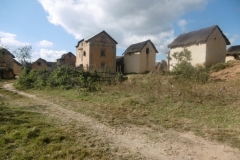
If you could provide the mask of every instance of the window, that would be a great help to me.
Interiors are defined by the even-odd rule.
[[[104,36],[102,36],[101,39],[102,42],[105,43],[106,43],[106,37]]]
[[[86,56],[86,52],[84,50],[83,55],[84,56]]]
[[[101,62],[101,67],[104,68],[105,66],[105,62]]]
[[[71,57],[71,55],[68,56]]]
[[[101,56],[107,56],[105,54],[105,50],[101,50]]]
[[[37,66],[38,64],[40,67],[41,63],[42,62],[37,62]]]
[[[146,54],[149,54],[149,48],[146,48]]]

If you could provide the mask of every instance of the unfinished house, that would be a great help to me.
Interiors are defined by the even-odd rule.
[[[226,54],[226,45],[230,45],[230,43],[228,39],[223,33],[221,29],[216,25],[209,27],[187,33],[185,33],[180,35],[170,44],[168,46],[170,49],[169,55],[172,59],[170,60],[168,65],[169,65],[170,71],[177,62],[172,56],[174,52],[179,52],[183,51],[184,48],[188,49],[191,53],[192,59],[191,63],[194,65],[198,64],[201,65],[208,67],[214,64],[218,63],[225,62]]]
[[[89,38],[83,39],[78,42],[76,46],[76,67],[82,67],[87,70],[90,69],[107,68],[113,71],[115,71],[116,65],[116,45],[118,44],[107,32],[103,31]]]
[[[158,52],[155,46],[151,41],[152,40],[148,40],[142,42],[130,45],[123,54],[124,56],[124,73],[143,73],[151,71],[154,71],[155,69],[156,53],[158,53]]]

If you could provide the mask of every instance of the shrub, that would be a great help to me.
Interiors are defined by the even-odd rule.
[[[233,64],[231,63],[218,63],[210,67],[211,72],[218,72],[219,71],[233,66]]]
[[[192,60],[191,56],[191,52],[185,48],[184,49],[184,50],[180,52],[175,52],[171,58],[171,59],[174,58],[177,62],[175,66],[173,66],[173,71],[172,69],[171,73],[175,78],[179,80],[179,79],[188,80],[199,83],[206,83],[208,80],[210,76],[209,70],[208,69],[204,67],[199,65],[195,66],[192,65],[190,61]]]

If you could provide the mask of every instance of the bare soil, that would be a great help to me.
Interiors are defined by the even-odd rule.
[[[5,84],[2,88],[7,90],[29,98],[41,105],[47,106],[38,110],[39,111],[60,121],[66,125],[74,125],[76,129],[79,127],[85,127],[98,135],[98,140],[103,142],[107,142],[111,144],[113,148],[118,148],[117,154],[125,154],[140,155],[133,158],[135,159],[170,160],[168,159],[185,160],[208,160],[212,159],[216,160],[240,160],[240,153],[239,149],[232,148],[226,145],[211,141],[197,136],[190,132],[183,133],[179,133],[175,131],[171,130],[167,130],[160,128],[157,130],[152,130],[151,128],[143,127],[132,126],[128,127],[117,127],[109,126],[100,122],[93,118],[74,111],[65,106],[61,104],[54,103],[44,98],[21,91],[15,89],[12,84]],[[226,70],[221,72],[224,73],[228,72],[227,68]],[[228,69],[234,70],[232,67]]]
[[[215,72],[211,74],[211,78],[212,78],[216,80],[222,80],[226,81],[235,80],[240,80],[240,63],[238,62],[239,63],[234,63],[233,67],[230,67],[217,72]]]

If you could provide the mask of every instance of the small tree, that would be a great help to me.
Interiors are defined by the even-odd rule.
[[[32,47],[31,45],[28,45],[20,47],[14,51],[14,53],[17,58],[21,63],[23,67],[27,67],[27,66],[30,62],[32,51]]]
[[[185,48],[180,52],[175,52],[172,56],[177,62],[175,66],[173,66],[173,69],[171,73],[176,77],[174,78],[182,78],[185,80],[189,80],[200,83],[204,83],[207,82],[210,76],[208,69],[205,68],[205,67],[198,65],[194,67],[191,63],[192,58],[191,56],[191,52]]]

